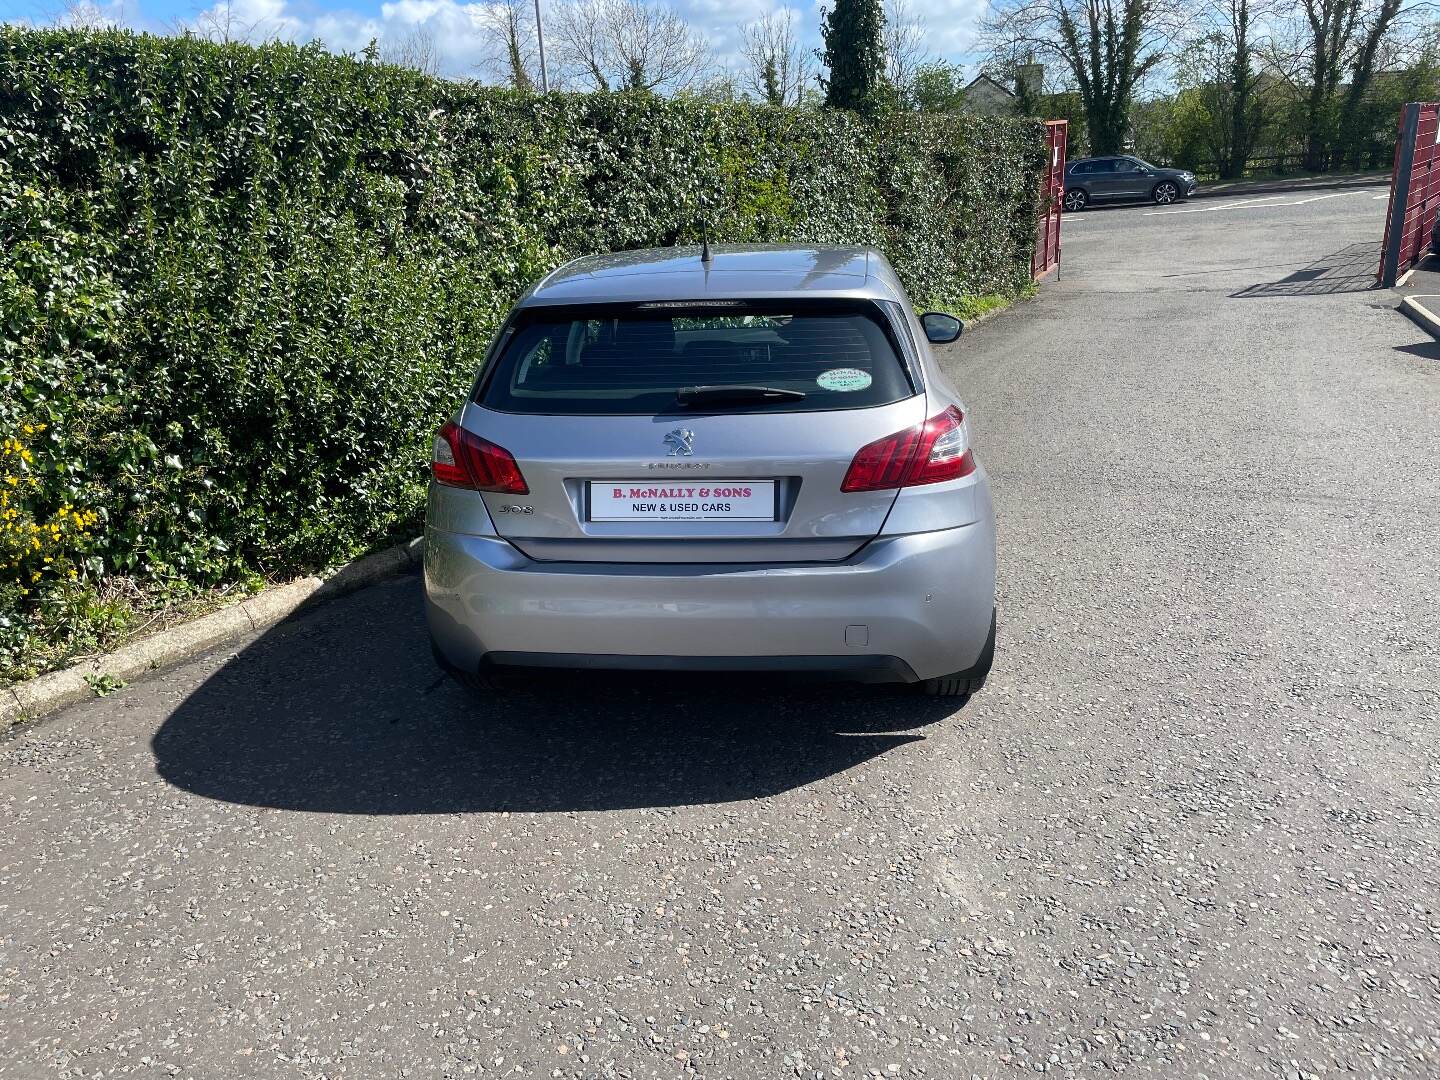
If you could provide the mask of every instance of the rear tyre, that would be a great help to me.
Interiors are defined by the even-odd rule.
[[[1084,210],[1089,201],[1087,192],[1078,188],[1065,190],[1063,202],[1065,211],[1078,212]]]
[[[1170,181],[1162,181],[1156,184],[1152,192],[1153,201],[1158,205],[1168,205],[1175,202],[1179,196],[1179,190],[1177,185]]]

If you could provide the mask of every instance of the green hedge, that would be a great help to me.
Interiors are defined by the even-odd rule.
[[[0,546],[0,681],[121,630],[135,602],[318,568],[417,527],[430,434],[461,397],[498,319],[527,284],[577,254],[696,240],[696,205],[711,206],[714,237],[731,241],[811,240],[876,244],[887,252],[914,296],[939,301],[1016,292],[1027,284],[1043,138],[1035,121],[905,115],[868,121],[838,112],[697,103],[626,94],[523,96],[330,54],[319,47],[218,45],[190,38],[0,28],[0,417],[6,546]]]

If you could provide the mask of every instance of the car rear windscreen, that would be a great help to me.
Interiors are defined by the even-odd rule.
[[[634,415],[679,412],[752,411],[775,412],[818,411],[870,407],[904,399],[915,393],[878,311],[866,304],[746,304],[733,307],[656,305],[624,308],[530,308],[509,328],[476,399],[488,408],[515,413],[582,415]],[[744,400],[682,408],[677,392],[693,387],[760,387],[801,393],[764,401]]]

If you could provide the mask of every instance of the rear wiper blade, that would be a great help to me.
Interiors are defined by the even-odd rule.
[[[682,406],[777,401],[797,401],[805,398],[805,393],[797,390],[750,385],[703,385],[680,388],[676,393],[677,402]]]

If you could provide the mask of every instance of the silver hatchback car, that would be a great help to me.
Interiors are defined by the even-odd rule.
[[[580,259],[554,271],[522,297],[496,337],[469,398],[435,438],[425,535],[425,606],[439,664],[467,684],[494,689],[524,669],[807,673],[860,681],[919,683],[929,694],[967,695],[983,685],[995,648],[995,535],[988,482],[971,445],[964,407],[928,347],[957,338],[961,322],[940,312],[916,316],[889,262],[873,249],[799,245],[656,249]]]

